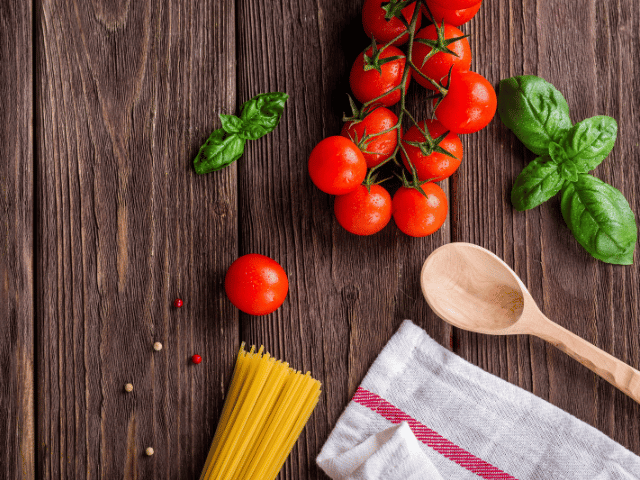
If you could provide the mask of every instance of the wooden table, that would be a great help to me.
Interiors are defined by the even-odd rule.
[[[558,198],[524,214],[514,211],[508,197],[516,175],[533,156],[497,119],[480,133],[464,136],[465,160],[446,188],[452,208],[446,225],[433,236],[418,240],[402,235],[393,224],[368,239],[347,234],[334,220],[331,198],[315,189],[307,175],[306,160],[315,143],[341,129],[350,65],[367,43],[358,18],[362,2],[289,0],[114,1],[4,0],[0,5],[0,136],[2,148],[0,222],[0,478],[197,478],[217,423],[240,340],[261,345],[322,381],[325,393],[280,477],[290,479],[326,478],[313,460],[369,366],[403,319],[411,318],[437,340],[466,359],[564,409],[640,455],[640,406],[564,354],[539,340],[525,337],[495,338],[450,329],[429,310],[417,283],[422,262],[435,247],[454,240],[472,242],[491,249],[516,270],[548,317],[633,366],[640,367],[640,259],[631,267],[611,266],[594,260],[577,245],[561,219]],[[474,55],[472,67],[496,85],[501,78],[526,73],[541,75],[566,95],[574,122],[601,113],[617,118],[620,133],[614,151],[595,173],[624,192],[636,214],[640,211],[639,114],[640,3],[630,0],[603,2],[592,0],[486,0],[478,16],[465,26]],[[235,113],[244,101],[264,91],[286,91],[291,95],[280,126],[270,135],[249,145],[243,158],[225,171],[196,176],[190,162],[223,113]],[[283,308],[261,319],[237,313],[222,290],[225,270],[237,256],[251,252],[266,254],[281,263],[289,275],[290,291]],[[409,102],[415,115],[429,116],[424,90],[412,87]],[[200,366],[189,363],[194,352],[204,357]],[[181,310],[171,307],[176,296],[185,300]],[[165,347],[158,353],[152,349],[157,340]],[[129,381],[135,388],[131,394],[122,389]],[[149,445],[156,451],[153,457],[144,456]]]

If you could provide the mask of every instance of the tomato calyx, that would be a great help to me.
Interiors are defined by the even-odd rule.
[[[408,26],[402,15],[402,10],[410,4],[414,0],[392,0],[381,6],[385,13],[385,20],[390,21],[393,17],[398,18],[402,22],[408,27]]]
[[[414,40],[415,43],[419,43],[427,46],[431,48],[431,51],[427,54],[423,60],[421,67],[423,67],[429,59],[438,53],[446,53],[458,57],[458,54],[449,48],[449,45],[469,37],[471,35],[467,34],[460,36],[447,39],[445,36],[445,23],[443,19],[440,25],[435,23],[437,35],[437,39],[435,40],[424,38],[419,38]]]
[[[404,171],[403,170],[401,175],[395,175],[402,181],[403,187],[407,188],[411,188],[416,190],[422,194],[425,198],[429,198],[422,187],[422,185],[433,182],[436,177],[424,180],[418,180],[417,174],[415,171],[415,167],[410,163],[411,168],[412,166],[413,179],[410,181],[408,180]]]
[[[367,55],[367,53],[364,54],[364,71],[376,70],[381,76],[382,74],[381,66],[385,64],[391,62],[403,59],[403,56],[396,55],[383,58],[379,58],[385,49],[389,45],[386,45],[379,49],[375,39],[376,38],[372,38],[371,56]]]
[[[406,140],[403,142],[419,149],[423,156],[428,156],[437,152],[448,156],[455,159],[456,157],[447,150],[440,146],[440,144],[450,133],[450,131],[446,131],[441,135],[434,139],[429,135],[429,132],[421,128],[419,124],[416,126],[421,134],[425,137],[425,141],[419,142]]]

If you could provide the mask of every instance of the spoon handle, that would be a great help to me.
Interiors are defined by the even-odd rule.
[[[640,372],[618,359],[550,320],[541,313],[540,314],[543,318],[531,323],[531,329],[530,333],[543,339],[569,355],[636,401],[640,404]]]

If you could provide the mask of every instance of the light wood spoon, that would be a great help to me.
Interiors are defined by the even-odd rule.
[[[421,285],[424,297],[434,312],[444,320],[456,327],[475,332],[495,335],[518,334],[531,334],[543,339],[569,355],[635,400],[640,403],[640,372],[548,319],[539,309],[525,286],[513,270],[492,252],[476,245],[465,243],[451,243],[434,250],[424,263],[421,274]]]

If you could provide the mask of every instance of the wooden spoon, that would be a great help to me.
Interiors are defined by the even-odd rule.
[[[421,274],[421,284],[424,297],[434,312],[444,320],[456,327],[475,332],[495,335],[518,334],[531,334],[543,339],[569,355],[635,400],[640,403],[640,372],[548,319],[539,309],[525,286],[513,270],[492,252],[476,245],[465,243],[451,243],[434,250],[424,263]]]

